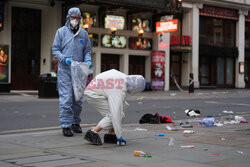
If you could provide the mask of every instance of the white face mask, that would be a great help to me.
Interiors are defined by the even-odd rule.
[[[70,23],[73,28],[75,28],[79,23],[75,18],[74,20],[70,20]]]

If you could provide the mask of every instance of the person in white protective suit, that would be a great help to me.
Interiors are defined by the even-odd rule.
[[[129,104],[125,100],[127,93],[134,94],[143,91],[145,88],[145,80],[143,76],[139,75],[127,75],[119,71],[113,69],[102,73],[96,76],[89,84],[85,90],[84,94],[85,98],[89,104],[93,105],[100,113],[104,118],[91,130],[87,131],[84,138],[92,144],[101,145],[102,141],[97,133],[103,129],[107,129],[109,133],[104,135],[104,143],[116,143],[120,145],[126,144],[126,139],[122,135],[122,129],[121,127],[123,118],[125,117],[124,111],[128,108]]]

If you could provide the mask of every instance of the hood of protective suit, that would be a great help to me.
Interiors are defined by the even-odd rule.
[[[129,75],[126,77],[126,81],[127,91],[129,94],[135,94],[141,92],[145,89],[145,80],[143,76],[139,75]]]
[[[76,14],[80,16],[81,18],[81,12],[79,8],[75,7],[71,8],[70,8],[67,15],[66,20],[65,26],[69,26],[69,23],[71,14]]]

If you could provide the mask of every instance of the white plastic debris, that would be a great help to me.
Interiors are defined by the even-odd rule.
[[[133,130],[138,131],[147,131],[149,130],[142,128],[138,128],[138,127]]]
[[[223,112],[222,110],[223,113],[232,114],[235,112],[231,111],[224,110]]]

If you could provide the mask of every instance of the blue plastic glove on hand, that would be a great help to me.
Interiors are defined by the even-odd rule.
[[[89,60],[85,63],[89,65],[89,67],[90,69],[93,65],[91,61]]]
[[[126,139],[122,137],[121,137],[117,139],[117,144],[121,146],[124,145],[126,145]]]
[[[70,66],[72,62],[73,61],[69,58],[66,58],[65,61],[66,64]]]

